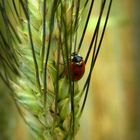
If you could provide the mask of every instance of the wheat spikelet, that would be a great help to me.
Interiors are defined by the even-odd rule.
[[[102,0],[101,3],[100,11],[96,27],[89,47],[87,51],[85,62],[88,60],[89,54],[93,48],[93,57],[88,77],[82,90],[79,89],[78,82],[73,82],[70,73],[70,57],[73,52],[80,52],[83,40],[89,20],[94,1],[84,0],[51,0],[14,0],[8,1],[0,0],[1,16],[1,20],[3,23],[4,28],[1,28],[1,43],[2,49],[1,58],[3,58],[3,63],[7,69],[7,74],[0,73],[3,80],[13,93],[12,96],[20,113],[24,120],[34,133],[37,140],[39,139],[46,140],[70,140],[74,138],[79,128],[79,121],[84,108],[90,82],[90,78],[102,41],[111,6],[112,0],[108,1],[108,8],[101,36],[97,45],[99,27],[105,5],[106,5],[106,0]],[[85,9],[88,5],[89,10],[86,23],[78,46],[77,44],[77,37],[79,24]],[[80,105],[80,101],[83,94],[85,97],[81,107]],[[8,75],[8,69],[11,69],[12,76],[5,77]],[[68,71],[68,76],[66,76],[65,71]],[[4,54],[8,55],[5,57],[2,55]],[[94,48],[92,47],[94,41]],[[5,50],[5,46],[8,48]]]

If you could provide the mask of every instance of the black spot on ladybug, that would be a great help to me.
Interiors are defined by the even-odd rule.
[[[78,67],[82,67],[81,63],[79,66],[78,64]]]
[[[78,73],[74,73],[74,76],[78,76],[79,74]]]

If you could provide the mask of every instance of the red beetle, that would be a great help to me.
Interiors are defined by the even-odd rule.
[[[71,80],[73,81],[77,81],[81,79],[84,74],[85,70],[85,63],[82,56],[79,55],[75,53],[74,52],[71,56],[70,63],[70,72]]]

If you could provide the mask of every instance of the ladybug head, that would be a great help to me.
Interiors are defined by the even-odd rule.
[[[73,62],[77,62],[77,63],[82,61],[83,59],[84,58],[76,53],[73,53],[71,56],[71,61]]]

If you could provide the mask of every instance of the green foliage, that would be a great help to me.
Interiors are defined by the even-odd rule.
[[[12,98],[15,102],[18,109],[25,122],[31,129],[35,133],[36,139],[49,140],[53,139],[56,140],[61,140],[65,139],[70,140],[74,138],[79,128],[79,118],[80,120],[79,112],[81,115],[84,107],[90,81],[90,76],[94,66],[99,50],[101,44],[100,42],[98,47],[95,46],[96,53],[93,57],[89,74],[84,86],[86,89],[85,99],[81,109],[80,104],[81,96],[85,89],[81,91],[79,88],[78,83],[71,80],[70,69],[70,57],[73,51],[78,53],[81,47],[82,39],[79,46],[77,48],[77,34],[82,14],[89,2],[88,0],[70,0],[66,1],[60,0],[54,0],[50,1],[42,0],[13,0],[6,2],[2,0],[0,2],[1,13],[0,18],[1,25],[0,32],[1,37],[0,40],[0,56],[2,59],[1,64],[2,69],[0,75],[7,86],[12,92]],[[106,1],[101,1],[101,10],[97,25],[97,29],[95,30],[96,40],[98,37],[98,31],[103,10]],[[68,71],[68,75],[66,78],[65,72]],[[87,61],[89,54],[87,53],[86,61]],[[92,13],[89,10],[89,15]],[[93,42],[92,40],[91,45],[92,47]],[[104,30],[102,34],[104,36]],[[89,47],[89,53],[91,50]],[[106,26],[105,22],[104,29]],[[100,41],[102,41],[102,36]],[[107,15],[106,22],[108,17]]]

